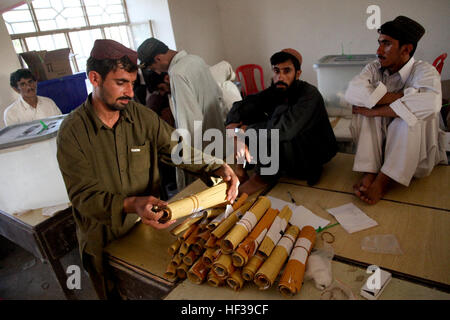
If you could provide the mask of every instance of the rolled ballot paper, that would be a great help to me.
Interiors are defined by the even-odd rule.
[[[201,220],[205,218],[213,218],[217,216],[222,210],[223,209],[215,208],[210,208],[193,214],[184,221],[172,229],[170,232],[172,235],[177,236],[188,229],[191,225],[198,223]]]
[[[171,263],[169,263],[164,274],[164,277],[169,280],[173,281],[174,280],[177,278],[177,271],[176,269],[177,267]]]
[[[251,257],[249,261],[242,270],[242,277],[247,281],[253,281],[255,273],[256,273],[265,260],[265,257],[264,257],[257,252],[254,256]]]
[[[207,276],[207,283],[210,285],[214,287],[218,287],[222,286],[225,282],[225,279],[217,276],[212,269],[211,269]]]
[[[239,209],[245,204],[248,197],[247,193],[243,193],[238,200],[232,206],[228,205],[224,212],[223,212],[212,220],[207,226],[208,230],[213,230],[221,223],[232,213]],[[242,209],[241,208],[240,212],[245,212],[248,208],[244,210]]]
[[[292,210],[286,205],[281,211],[275,219],[258,249],[258,251],[266,257],[269,256],[283,234],[292,215]]]
[[[232,274],[233,271],[234,273],[235,268],[232,263],[232,260],[231,255],[223,254],[222,253],[212,265],[212,267],[216,275],[219,277],[225,278]]]
[[[222,250],[226,253],[230,253],[235,250],[237,246],[253,229],[264,214],[270,207],[271,203],[267,197],[261,196],[255,203],[244,215],[236,224],[231,230],[221,243]]]
[[[231,228],[235,226],[236,223],[252,205],[252,202],[249,201],[242,205],[240,208],[233,212],[225,219],[212,231],[212,236],[213,234],[216,238],[220,238],[228,232]]]
[[[171,257],[173,257],[177,252],[181,245],[182,241],[180,238],[177,238],[175,242],[172,243],[168,249],[168,252]]]
[[[247,264],[249,258],[253,256],[262,240],[273,222],[279,211],[275,209],[269,208],[261,219],[252,231],[238,247],[232,255],[233,263],[236,267],[241,267]]]
[[[183,257],[182,262],[188,266],[191,266],[196,260],[198,256],[197,253],[192,250],[191,250]]]
[[[171,261],[170,264],[174,266],[175,268],[179,266],[182,262],[182,257],[179,253],[175,255]]]
[[[231,287],[234,291],[238,291],[243,288],[244,283],[244,279],[242,278],[241,271],[237,269],[226,279],[226,281],[229,287]]]
[[[169,221],[181,218],[187,216],[204,208],[210,208],[227,202],[226,197],[227,199],[227,183],[224,182],[193,195],[187,197],[173,202],[168,204],[166,207],[162,208],[163,214],[159,221],[161,223],[165,223]]]
[[[181,279],[185,279],[187,277],[187,273],[189,268],[189,266],[184,263],[181,263],[176,269],[176,275]]]
[[[287,229],[284,235],[280,240],[277,245],[268,258],[263,264],[258,271],[255,276],[254,282],[258,286],[260,290],[264,290],[269,289],[272,285],[284,264],[290,253],[300,230],[297,226],[291,224]]]
[[[217,258],[220,254],[221,252],[219,248],[209,248],[205,250],[202,257],[203,263],[207,266],[211,266],[212,264]]]
[[[189,270],[187,274],[188,279],[192,282],[196,284],[200,284],[204,282],[208,273],[210,268],[204,265],[202,259],[198,259],[192,266]]]
[[[299,235],[290,255],[289,260],[282,275],[278,284],[278,289],[284,296],[288,296],[290,297],[296,295],[300,290],[303,282],[307,259],[315,243],[316,233],[315,229],[311,226],[304,226]]]
[[[180,253],[183,257],[187,253],[192,245],[196,242],[199,232],[201,231],[199,226],[195,224],[196,228],[192,233],[191,233],[187,239],[183,241],[181,245],[179,251],[179,255]]]

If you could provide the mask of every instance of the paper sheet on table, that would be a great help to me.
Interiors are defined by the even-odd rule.
[[[271,202],[271,206],[273,209],[277,209],[281,211],[284,207],[284,206],[288,205],[291,209],[293,213],[289,222],[299,227],[300,229],[307,225],[313,226],[316,230],[319,226],[324,227],[329,224],[329,221],[318,216],[313,213],[304,206],[297,206],[294,204],[271,196],[267,196]]]
[[[316,215],[304,206],[297,206],[294,211],[289,222],[294,225],[298,226],[301,230],[305,226],[309,225],[316,229],[320,227],[325,227],[331,222]]]
[[[280,211],[287,205],[291,208],[292,211],[294,211],[296,207],[296,205],[290,202],[285,201],[271,196],[267,196],[267,197],[271,202],[271,208],[276,209]]]
[[[376,221],[367,216],[364,212],[352,203],[350,203],[331,209],[327,209],[328,212],[334,216],[341,225],[347,232],[352,233],[356,232],[373,227],[379,225]]]

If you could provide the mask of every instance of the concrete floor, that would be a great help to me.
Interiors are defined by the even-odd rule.
[[[0,235],[0,300],[64,300],[65,296],[56,279],[51,268],[48,264],[44,263],[22,248]],[[82,270],[81,283],[81,290],[75,290],[76,299],[83,300],[97,300],[96,294],[87,275]],[[75,265],[82,266],[78,252],[78,248],[76,248],[60,260],[65,270],[70,265]]]

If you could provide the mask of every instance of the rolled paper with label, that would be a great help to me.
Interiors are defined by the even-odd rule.
[[[176,201],[169,203],[166,207],[162,208],[163,214],[159,221],[161,223],[165,223],[169,221],[179,219],[189,215],[200,210],[213,207],[227,202],[227,183],[224,182],[212,187],[198,193]]]
[[[178,278],[181,279],[185,279],[187,277],[187,273],[189,269],[189,266],[184,263],[181,263],[176,269],[176,273]]]
[[[179,253],[175,255],[171,261],[170,264],[172,264],[175,268],[179,266],[182,262],[182,257]]]
[[[217,276],[212,269],[211,269],[207,277],[207,283],[212,286],[215,287],[219,287],[225,284],[225,279]]]
[[[191,250],[183,257],[182,262],[187,265],[190,266],[195,262],[198,257],[198,255],[192,250]]]
[[[292,215],[292,210],[286,205],[281,211],[275,219],[258,249],[258,251],[266,257],[269,256],[284,233],[285,230]]]
[[[304,226],[299,235],[290,255],[289,260],[282,275],[278,284],[278,289],[284,296],[291,297],[297,294],[300,290],[302,286],[307,260],[311,251],[315,244],[316,232],[312,226]]]
[[[233,212],[216,227],[212,232],[212,233],[216,238],[220,238],[226,234],[230,229],[234,227],[237,222],[243,216],[247,210],[251,207],[252,203],[253,202],[249,201],[242,205],[240,208]]]
[[[234,291],[238,291],[241,290],[244,285],[244,279],[243,279],[241,274],[241,270],[237,269],[226,279],[226,281],[229,287],[231,287]]]
[[[233,263],[236,267],[241,267],[247,264],[248,260],[254,255],[259,246],[259,245],[273,222],[279,211],[275,209],[269,208],[264,215],[251,232],[245,239],[238,247],[232,255]]]
[[[208,230],[213,230],[224,220],[233,212],[237,210],[242,207],[246,201],[248,197],[248,194],[244,193],[243,193],[236,202],[232,205],[227,205],[226,209],[220,214],[215,217],[212,221],[211,220],[207,226]]]
[[[223,254],[221,254],[212,265],[212,267],[215,273],[218,277],[225,278],[227,277],[234,272],[235,268],[232,263],[232,260],[231,255]]]
[[[242,277],[247,281],[253,281],[255,273],[259,270],[260,267],[263,263],[265,259],[265,257],[264,257],[257,252],[254,256],[252,256],[247,264],[243,267],[242,272]]]
[[[176,266],[171,263],[169,263],[164,274],[164,277],[169,280],[173,281],[176,280],[177,276]]]
[[[265,290],[269,289],[272,285],[283,266],[286,260],[289,256],[295,241],[300,231],[298,227],[294,225],[292,225],[287,228],[286,232],[270,255],[260,268],[256,274],[254,278],[254,283],[258,286],[260,290]]]
[[[175,242],[172,243],[168,249],[168,252],[171,257],[173,257],[177,252],[181,245],[182,241],[180,238],[177,238]]]
[[[204,282],[208,273],[210,269],[209,267],[208,267],[203,264],[202,259],[198,259],[192,266],[189,270],[187,274],[187,278],[192,282],[196,284],[200,284]]]
[[[261,196],[255,203],[244,215],[236,224],[231,230],[230,232],[221,243],[221,247],[224,253],[230,253],[235,250],[237,246],[238,246],[253,229],[264,214],[270,207],[271,203],[267,197]]]

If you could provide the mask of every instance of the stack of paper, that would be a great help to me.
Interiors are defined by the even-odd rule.
[[[341,225],[347,232],[352,233],[356,232],[373,227],[378,225],[378,223],[369,217],[361,210],[352,203],[349,203],[338,207],[326,210],[335,217]]]

